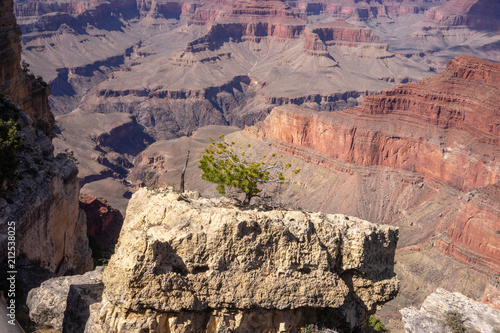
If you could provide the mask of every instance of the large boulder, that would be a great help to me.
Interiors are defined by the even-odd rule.
[[[396,296],[398,289],[398,281],[393,270],[398,230],[388,226],[379,226],[353,217],[305,212],[238,208],[226,199],[204,199],[193,193],[183,195],[169,192],[153,192],[142,189],[135,193],[129,204],[116,250],[103,274],[104,291],[102,303],[91,306],[91,321],[87,325],[87,332],[208,332],[236,330],[240,332],[297,332],[302,327],[315,322],[341,332],[349,332],[366,328],[368,318],[378,307]]]
[[[28,295],[27,304],[30,310],[30,318],[37,324],[60,331],[75,333],[83,332],[90,314],[90,305],[100,302],[103,288],[102,281],[102,273],[103,267],[99,266],[93,271],[80,275],[53,278],[42,283],[40,287],[31,290]]]

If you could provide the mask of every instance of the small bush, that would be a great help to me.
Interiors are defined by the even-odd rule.
[[[371,315],[369,319],[369,326],[375,330],[379,332],[390,333],[390,330],[386,328],[384,323],[378,318],[373,315]]]
[[[449,326],[453,333],[467,333],[467,330],[463,323],[464,323],[463,316],[462,314],[455,311],[446,311],[445,316],[446,324]]]
[[[217,184],[217,190],[220,194],[225,195],[227,187],[233,188],[245,194],[243,205],[248,206],[252,198],[258,196],[261,191],[259,186],[272,183],[277,184],[288,184],[289,178],[285,177],[285,173],[298,174],[301,169],[291,170],[291,163],[285,163],[273,153],[270,157],[265,155],[259,158],[253,157],[251,153],[247,154],[241,147],[238,148],[234,142],[225,142],[223,134],[219,136],[219,140],[214,140],[210,138],[210,146],[205,150],[206,154],[201,158],[199,167],[203,172],[202,179]]]

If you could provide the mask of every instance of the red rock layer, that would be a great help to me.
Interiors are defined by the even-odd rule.
[[[105,1],[99,0],[91,0],[89,1],[83,1],[79,2],[69,1],[65,2],[45,1],[21,2],[17,2],[15,5],[15,10],[16,16],[39,16],[50,13],[59,12],[65,13],[73,15],[77,15],[82,13],[91,8]]]
[[[372,30],[367,28],[358,28],[343,20],[337,20],[327,24],[321,24],[313,26],[312,32],[317,34],[321,40],[328,45],[337,44],[344,42],[355,43],[384,43],[378,36],[374,34]]]
[[[467,202],[463,203],[451,223],[447,225],[443,225],[437,229],[437,232],[447,235],[444,239],[440,240],[435,246],[444,253],[448,254],[481,270],[500,272],[500,184],[494,184],[469,193],[468,194]]]
[[[425,12],[429,7],[434,6],[440,2],[445,2],[439,0],[431,2],[423,0],[383,0],[375,2],[373,1],[342,0],[332,1],[327,0],[319,1],[314,0],[308,1],[298,1],[292,0],[288,3],[298,11],[310,15],[315,14],[326,13],[333,16],[345,18],[356,17],[363,20],[376,17],[384,17],[388,15],[393,15],[415,14]]]
[[[107,200],[89,195],[80,195],[80,207],[85,211],[87,219],[87,235],[95,238],[100,244],[111,245],[116,245],[123,222],[123,217],[119,211],[111,207],[107,201]]]
[[[496,183],[500,177],[500,149],[500,64],[463,56],[450,61],[447,70],[419,83],[410,83],[385,92],[380,95],[367,97],[360,107],[336,113],[317,113],[304,109],[292,107],[281,107],[274,110],[265,122],[256,126],[261,135],[317,150],[328,155],[346,162],[369,166],[378,165],[417,172],[434,179],[438,179],[465,191]]]
[[[482,271],[500,273],[500,64],[469,57],[461,56],[449,62],[444,72],[416,83],[411,83],[386,91],[380,95],[367,97],[361,106],[343,111],[332,113],[319,113],[299,107],[283,106],[275,108],[265,121],[248,130],[258,136],[275,139],[291,146],[311,148],[331,158],[360,166],[380,166],[411,171],[423,176],[425,181],[434,183],[437,191],[445,192],[452,187],[468,194],[450,197],[448,203],[440,203],[454,208],[431,220],[424,228],[428,239],[437,237],[436,247],[445,253]]]
[[[20,105],[22,109],[32,117],[35,127],[41,130],[50,137],[54,137],[54,125],[55,121],[50,109],[47,98],[50,93],[50,88],[44,85],[26,72],[22,70],[21,65],[21,42],[20,44],[21,33],[13,12],[13,0],[7,0],[0,3],[0,93],[6,95],[15,103]]]

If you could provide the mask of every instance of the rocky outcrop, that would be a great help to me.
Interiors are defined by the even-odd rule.
[[[60,332],[83,332],[86,324],[90,315],[90,309],[93,304],[100,302],[103,288],[102,279],[103,266],[99,266],[95,270],[82,275],[78,275],[54,278],[43,282],[40,287],[31,290],[28,295],[27,302],[30,312],[30,319],[37,324],[46,328],[50,328]]]
[[[344,44],[352,46],[356,45],[356,43],[384,43],[370,28],[362,28],[356,27],[343,20],[337,20],[330,23],[326,23],[314,25],[312,29],[312,33],[316,33],[322,41],[329,45],[342,45]]]
[[[447,318],[453,317],[456,318],[455,323],[461,322],[465,330],[469,330],[483,332],[497,332],[500,328],[500,311],[478,302],[474,301],[459,293],[452,293],[442,289],[437,289],[434,293],[427,297],[419,310],[413,307],[400,310],[403,317],[405,333],[426,333],[430,332],[437,333],[444,333],[452,331],[450,327],[447,323]]]
[[[50,93],[50,88],[42,81],[38,80],[25,69],[21,68],[21,32],[13,12],[13,0],[5,0],[0,6],[0,46],[0,93],[6,95],[15,103],[20,105],[23,111],[30,115],[33,120],[34,126],[42,131],[50,137],[54,137],[54,118],[50,110],[47,98]]]
[[[78,169],[75,164],[64,155],[53,156],[53,146],[49,138],[39,130],[32,127],[31,119],[26,115],[22,113],[19,122],[22,128],[19,134],[24,142],[24,147],[18,155],[20,164],[17,169],[18,179],[15,185],[9,187],[5,192],[5,198],[0,199],[0,223],[2,251],[2,258],[6,257],[8,226],[11,221],[15,223],[16,243],[16,256],[24,256],[33,261],[39,262],[41,266],[57,274],[63,274],[67,271],[83,273],[93,268],[86,232],[85,214],[78,206],[78,198],[80,187],[78,176]]]
[[[150,192],[141,188],[131,199],[117,248],[103,274],[104,290],[99,315],[90,315],[97,321],[86,326],[91,332],[127,332],[145,329],[151,332],[187,332],[200,331],[213,332],[224,328],[242,330],[298,332],[300,327],[308,321],[328,318],[324,324],[345,333],[365,327],[368,317],[377,307],[397,295],[398,283],[392,269],[398,232],[394,228],[376,225],[352,217],[295,211],[263,211],[256,209],[239,209],[226,199],[204,199],[193,193],[184,195],[168,192]]]

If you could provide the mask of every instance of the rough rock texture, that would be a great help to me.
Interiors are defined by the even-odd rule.
[[[19,104],[24,111],[32,117],[35,127],[41,130],[50,137],[54,137],[54,118],[51,112],[47,99],[50,93],[50,88],[44,84],[35,79],[35,77],[22,70],[21,65],[21,31],[16,22],[13,10],[13,0],[4,0],[0,5],[0,93],[8,96],[14,103]]]
[[[497,332],[500,328],[500,311],[478,302],[474,301],[459,293],[452,293],[442,289],[437,289],[434,293],[427,297],[419,310],[413,307],[400,310],[403,317],[405,332],[410,333],[447,333],[452,331],[446,323],[446,312],[451,311],[462,315],[463,324],[467,329],[487,333],[492,333]]]
[[[98,243],[108,245],[115,245],[118,239],[122,224],[123,224],[123,216],[119,211],[110,206],[107,200],[89,195],[81,195],[79,198],[79,206],[85,211],[87,220],[87,235],[94,237]]]
[[[131,332],[143,329],[152,332],[185,332],[202,331],[213,332],[224,327],[246,331],[276,331],[297,332],[307,321],[328,318],[327,325],[342,332],[348,332],[365,327],[368,316],[380,305],[394,297],[399,285],[392,270],[398,230],[387,226],[378,226],[353,217],[296,211],[261,211],[257,209],[240,210],[227,200],[198,198],[196,192],[184,196],[168,192],[154,193],[142,188],[132,197],[116,251],[103,275],[105,288],[101,305],[98,321],[91,325],[92,332]]]
[[[481,302],[499,310],[500,310],[500,275],[495,275],[497,276],[490,277],[490,278],[486,287],[483,295],[481,299]]]
[[[90,315],[90,305],[100,302],[103,288],[102,279],[103,266],[99,266],[94,271],[88,272],[82,275],[78,275],[54,278],[43,282],[40,287],[31,290],[28,295],[27,304],[30,310],[30,318],[39,325],[54,329],[60,332],[69,332],[76,333],[83,332],[86,324]]]
[[[0,239],[2,246],[2,258],[6,258],[7,240],[7,226],[9,221],[14,221],[16,230],[16,255],[22,255],[31,260],[39,262],[42,266],[58,274],[64,274],[67,270],[82,273],[93,268],[86,232],[85,213],[78,207],[78,198],[80,187],[77,166],[64,155],[53,156],[53,146],[50,139],[39,130],[32,127],[30,118],[22,112],[20,122],[22,129],[19,133],[24,142],[24,147],[19,155],[20,165],[17,170],[19,177],[15,185],[9,187],[5,193],[5,198],[0,199]]]
[[[36,80],[22,71],[20,65],[20,33],[13,14],[12,1],[3,1],[0,7],[1,26],[0,65],[1,75],[0,92],[11,94],[7,96],[15,102],[19,103],[30,116],[22,111],[18,123],[21,129],[19,133],[24,142],[24,148],[19,152],[18,182],[5,191],[5,198],[0,199],[0,227],[1,259],[6,258],[8,222],[15,221],[16,237],[16,256],[22,255],[55,273],[62,274],[68,271],[85,272],[93,267],[86,235],[85,214],[78,208],[78,195],[80,184],[77,176],[78,170],[75,164],[62,154],[54,158],[51,140],[54,126],[54,119],[48,107],[47,95],[48,90]]]

